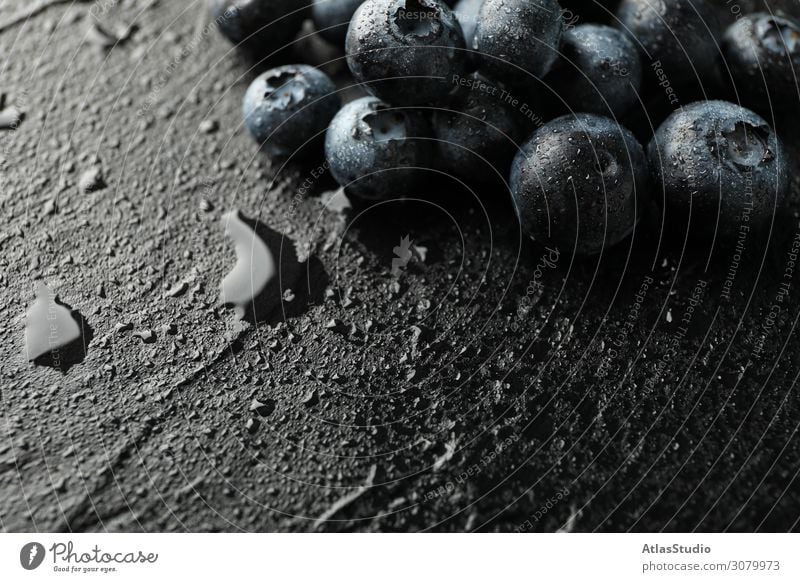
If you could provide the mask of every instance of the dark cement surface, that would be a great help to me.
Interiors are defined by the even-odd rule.
[[[797,276],[792,270],[792,242],[800,231],[797,182],[765,245],[754,234],[743,257],[664,245],[646,228],[599,260],[546,262],[546,251],[523,240],[503,194],[490,191],[479,197],[437,180],[415,201],[354,210],[348,218],[325,208],[317,194],[334,186],[310,164],[281,167],[258,153],[241,126],[240,102],[252,72],[209,25],[202,1],[59,3],[18,22],[0,22],[1,89],[25,117],[17,130],[0,132],[3,167],[0,206],[0,529],[74,531],[414,531],[419,530],[780,531],[800,529],[800,423]],[[233,208],[265,225],[282,274],[268,314],[257,324],[236,321],[231,310],[217,305],[220,282],[236,260],[219,218]],[[28,363],[22,355],[24,316],[40,277],[91,326],[87,350],[64,372]],[[393,251],[405,235],[428,251],[393,275]],[[87,12],[93,7],[106,32],[124,37],[123,28],[134,24],[135,31],[109,51]],[[100,167],[105,187],[87,192],[80,184],[85,171]]]

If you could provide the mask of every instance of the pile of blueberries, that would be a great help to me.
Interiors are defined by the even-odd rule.
[[[222,31],[234,44],[263,53],[276,51],[296,37],[303,21],[310,16],[318,35],[341,50],[354,81],[369,94],[342,105],[337,86],[322,70],[305,64],[278,66],[257,77],[247,91],[243,109],[246,127],[271,156],[289,158],[324,153],[331,174],[350,196],[370,201],[416,193],[429,172],[444,174],[473,189],[497,177],[508,187],[522,228],[535,240],[589,256],[628,238],[642,218],[654,209],[664,230],[684,228],[688,235],[725,242],[735,238],[744,220],[751,229],[768,225],[779,210],[788,189],[787,153],[774,128],[800,113],[797,82],[800,71],[800,23],[787,14],[772,11],[767,0],[748,14],[726,0],[579,0],[480,0],[318,0],[309,7],[297,0],[212,0],[212,13]]]

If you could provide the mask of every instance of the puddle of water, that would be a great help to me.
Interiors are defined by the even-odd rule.
[[[56,301],[57,295],[43,283],[39,282],[36,286],[36,298],[26,314],[25,345],[27,360],[32,361],[46,355],[56,355],[59,350],[65,348],[81,338],[81,329],[70,309]]]
[[[248,308],[252,306],[257,298],[266,288],[269,283],[276,275],[276,264],[273,256],[266,243],[251,226],[246,223],[238,211],[234,211],[225,214],[222,219],[226,235],[234,242],[237,261],[234,267],[223,280],[221,284],[220,301],[225,305],[233,305],[239,318],[244,318]]]
[[[329,210],[336,213],[342,214],[352,209],[352,205],[343,188],[336,189],[338,190],[323,193],[320,199],[324,206]]]
[[[23,116],[21,111],[14,107],[11,107],[0,110],[0,130],[15,130],[21,122]]]

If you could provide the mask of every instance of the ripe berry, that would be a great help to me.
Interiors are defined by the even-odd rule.
[[[512,164],[511,189],[518,217],[524,229],[538,242],[558,246],[562,252],[574,251],[579,254],[596,254],[624,239],[635,227],[642,212],[642,202],[647,180],[647,163],[643,149],[630,132],[609,118],[590,114],[578,114],[560,117],[539,128],[516,156]]]
[[[783,198],[788,184],[786,155],[777,136],[763,119],[748,109],[723,101],[706,101],[691,104],[674,113],[660,126],[648,147],[648,159],[655,182],[656,199],[665,213],[664,220],[672,229],[688,228],[693,235],[727,241],[738,231],[743,220],[748,226],[759,227],[768,222]]]
[[[351,22],[346,41],[347,62],[353,76],[373,94],[396,105],[407,105],[437,102],[446,97],[452,88],[450,75],[464,75],[467,58],[462,30],[450,8],[439,0],[367,0],[357,10]]]
[[[473,48],[478,52],[479,68],[488,75],[511,84],[531,86],[534,82],[533,77],[542,77],[548,72],[556,59],[562,28],[561,8],[557,0],[485,0],[479,12],[477,25],[473,40]]]
[[[641,61],[636,47],[631,39],[619,30],[603,25],[585,24],[567,30],[562,37],[562,55],[546,80],[573,111],[619,116],[623,114],[637,102],[642,78]]]
[[[268,54],[283,47],[299,32],[304,17],[303,11],[299,10],[294,0],[211,0],[211,15],[221,32],[233,43],[258,54]]]
[[[269,70],[256,78],[249,87],[244,98],[243,109],[245,124],[255,140],[263,144],[266,151],[275,156],[287,156],[293,154],[308,144],[321,140],[321,136],[340,106],[340,100],[334,84],[329,77],[317,69],[306,65],[286,65]]]
[[[741,18],[727,30],[722,44],[724,57],[735,85],[736,94],[744,105],[768,113],[773,110],[783,113],[790,112],[800,113],[800,104],[797,93],[797,78],[800,74],[800,23],[794,20],[764,13],[758,13]]]
[[[719,50],[716,40],[721,34],[717,10],[706,0],[622,0],[617,10],[618,24],[622,30],[634,36],[634,40],[642,53],[643,61],[653,77],[661,74],[654,71],[662,71],[670,84],[679,85],[690,82],[705,84],[709,81],[708,75],[715,74]]]
[[[435,155],[437,168],[468,183],[476,183],[491,178],[495,167],[504,177],[518,148],[518,143],[525,135],[526,119],[514,109],[506,105],[502,96],[506,94],[504,87],[475,72],[465,79],[459,99],[449,109],[441,108],[435,110],[432,116],[432,126],[436,151]]]
[[[353,15],[363,0],[317,0],[312,7],[311,12],[313,22],[322,37],[335,46],[344,47],[349,23]]]
[[[374,97],[364,97],[345,105],[333,119],[327,131],[325,142],[325,151],[331,174],[348,193],[361,198],[375,200],[413,192],[424,175],[424,170],[418,169],[425,166],[431,155],[430,129],[421,113],[411,110],[394,108]]]

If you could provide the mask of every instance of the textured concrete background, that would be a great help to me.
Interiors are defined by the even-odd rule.
[[[439,179],[416,201],[394,202],[344,215],[325,207],[318,195],[334,186],[311,165],[280,167],[260,156],[240,125],[240,102],[253,71],[209,25],[202,1],[61,2],[18,20],[33,7],[0,1],[0,91],[26,115],[18,129],[0,132],[3,166],[0,199],[0,526],[4,530],[208,531],[405,530],[797,530],[800,517],[800,422],[797,277],[784,301],[778,300],[799,225],[796,179],[790,206],[777,220],[768,245],[751,238],[744,258],[662,245],[648,227],[598,261],[555,260],[522,238],[501,190],[474,195]],[[233,208],[267,226],[266,236],[282,266],[268,316],[256,325],[237,322],[230,310],[217,305],[219,283],[236,260],[219,218]],[[22,355],[24,315],[40,277],[92,327],[86,357],[64,372],[27,363]],[[392,272],[393,250],[405,235],[427,250],[396,277]],[[81,176],[99,167],[106,186],[90,193],[80,188]],[[730,299],[722,290],[732,264],[737,264]]]

